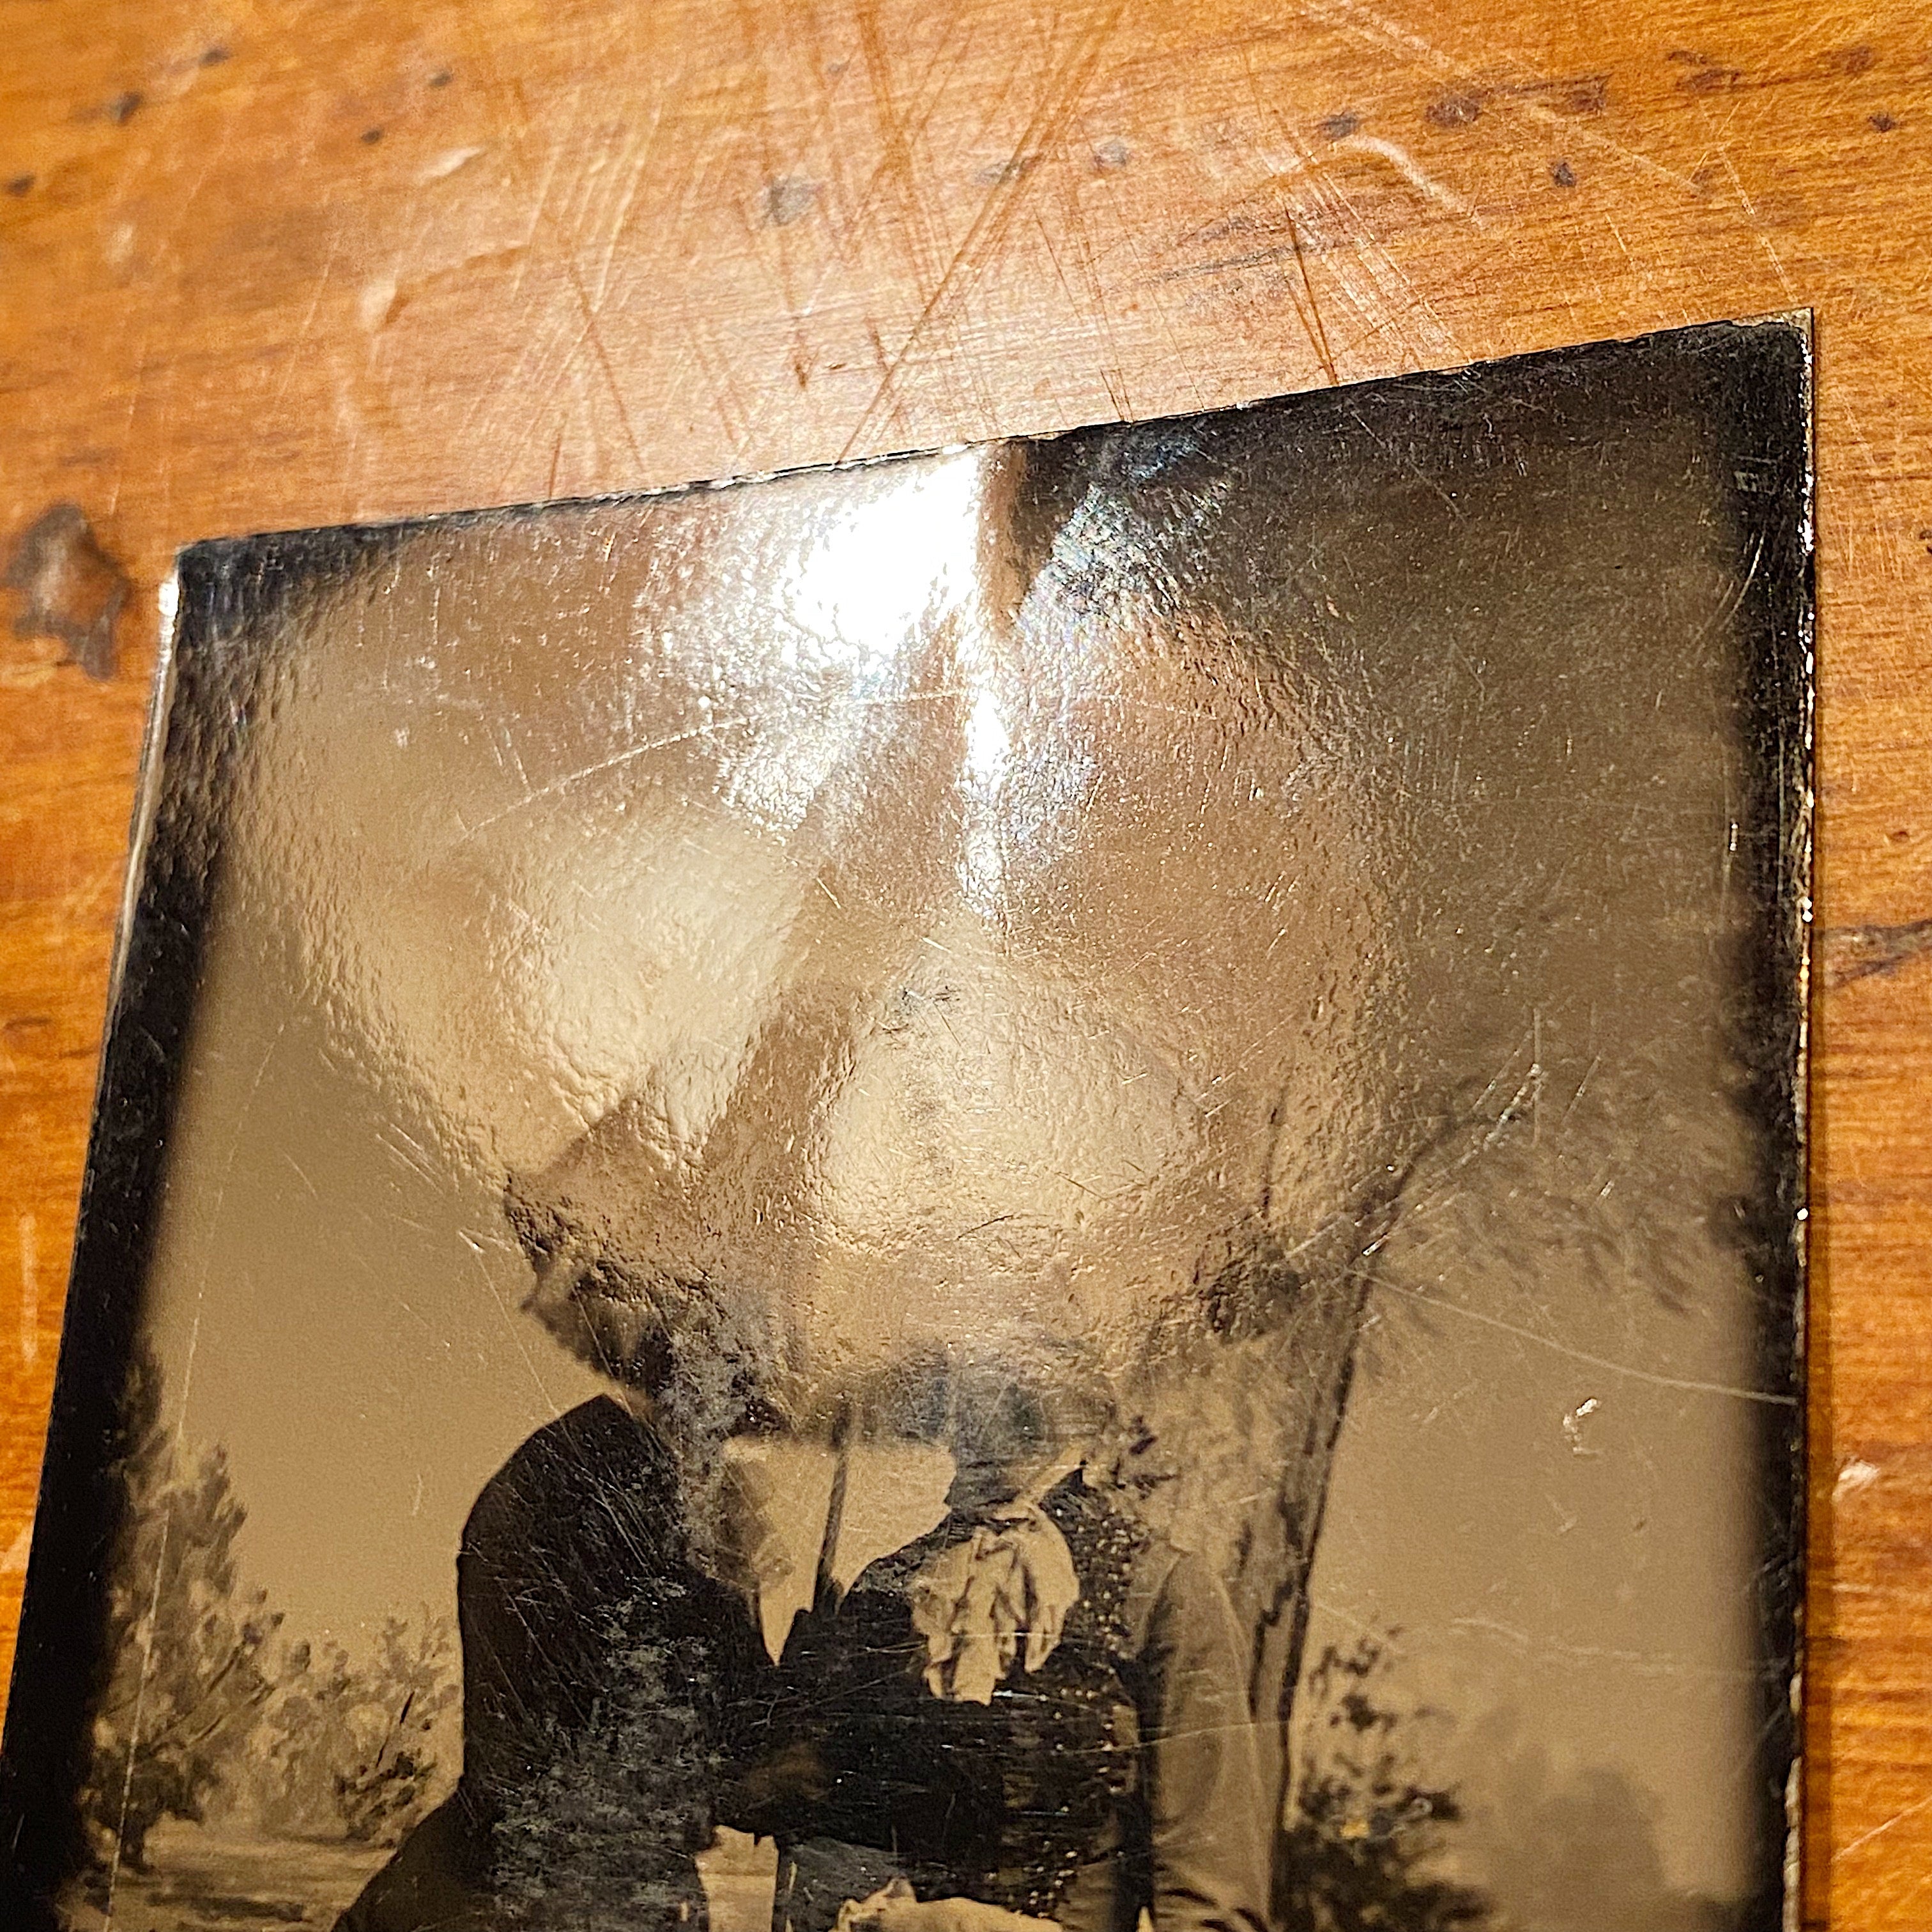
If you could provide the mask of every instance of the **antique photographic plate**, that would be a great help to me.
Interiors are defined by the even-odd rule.
[[[1770,1932],[1794,1885],[1812,595],[1808,322],[1727,323],[1163,421],[638,496],[198,544],[180,556],[147,762],[5,1748],[1,1846],[19,1924],[152,1932],[263,1925],[717,1932],[1349,1932],[1357,1928]]]

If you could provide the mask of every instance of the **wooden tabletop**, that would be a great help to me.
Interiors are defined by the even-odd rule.
[[[1814,1114],[1808,1912],[1845,1930],[1932,1924],[1932,1294],[1918,1246],[1932,1233],[1932,20],[1910,0],[1718,0],[1582,8],[1570,0],[422,0],[406,8],[376,0],[0,0],[0,556],[15,633],[0,640],[0,1268],[19,1313],[0,1327],[0,1618],[10,1647],[55,1355],[161,579],[176,545],[207,535],[607,491],[1219,404],[1710,319],[1811,307],[1818,318],[1821,786]]]

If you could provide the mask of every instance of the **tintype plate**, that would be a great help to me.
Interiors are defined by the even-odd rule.
[[[1793,1778],[1810,598],[1808,334],[1791,318],[1690,331],[1172,420],[643,496],[201,544],[183,554],[141,811],[6,1747],[1,1842],[28,1921],[146,1932],[249,1925],[1001,1932],[1514,1928],[1768,1931],[1784,1900]]]

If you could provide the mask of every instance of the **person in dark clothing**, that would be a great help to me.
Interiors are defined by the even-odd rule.
[[[1040,1496],[962,1492],[938,1528],[865,1570],[844,1595],[824,1587],[772,1664],[746,1592],[716,1581],[693,1561],[669,1450],[621,1403],[599,1398],[539,1432],[488,1485],[466,1526],[459,1564],[466,1762],[457,1792],[422,1824],[338,1923],[338,1932],[492,1932],[509,1927],[637,1932],[707,1923],[698,1857],[722,1825],[775,1838],[782,1851],[774,1932],[819,1932],[871,1919],[887,1932],[938,1932],[1050,1918],[1070,1932],[1129,1932],[1145,1908],[1161,1932],[1258,1932],[1267,1896],[1268,1820],[1232,1614],[1214,1579],[1068,1470]]]
[[[1045,1655],[1024,1627],[983,1633],[1009,1659],[966,1686],[971,1659],[952,1656],[950,1685],[936,1664],[930,1598],[949,1558],[1001,1539],[958,1510],[927,1536],[868,1568],[847,1597],[802,1620],[787,1652],[772,1735],[796,1738],[790,1759],[811,1780],[808,1801],[789,1815],[778,1805],[749,1821],[795,1848],[781,1871],[780,1912],[796,1932],[818,1932],[838,1922],[842,1904],[899,1881],[920,1900],[964,1896],[1076,1932],[1132,1932],[1144,1909],[1162,1932],[1256,1932],[1268,1894],[1267,1805],[1244,1691],[1241,1645],[1227,1598],[1202,1564],[1151,1535],[1074,1472],[1028,1509],[1065,1550],[1077,1593]],[[971,1622],[971,1609],[955,1601],[952,1630]]]
[[[338,1932],[425,1932],[513,1926],[632,1931],[705,1923],[706,1899],[694,1857],[715,1835],[716,1790],[730,1720],[756,1719],[758,1680],[770,1670],[741,1594],[712,1580],[689,1561],[670,1456],[656,1436],[615,1400],[599,1397],[572,1411],[527,1441],[487,1485],[466,1524],[458,1562],[458,1605],[464,1667],[464,1768],[456,1792],[417,1829],[338,1922]]]

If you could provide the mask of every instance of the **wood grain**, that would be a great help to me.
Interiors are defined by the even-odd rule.
[[[1712,318],[1814,306],[1820,341],[1822,987],[1816,1038],[1809,1912],[1851,1932],[1932,1923],[1932,1155],[1922,1126],[1932,1081],[1932,24],[1910,0],[1640,0],[1610,9],[1534,0],[542,0],[300,6],[292,0],[0,0],[0,553],[56,502],[77,503],[134,580],[118,677],[94,682],[45,638],[0,643],[0,1261],[19,1318],[0,1320],[0,1616],[10,1633],[54,1355],[160,581],[175,545],[206,535],[636,487],[1232,400]]]

